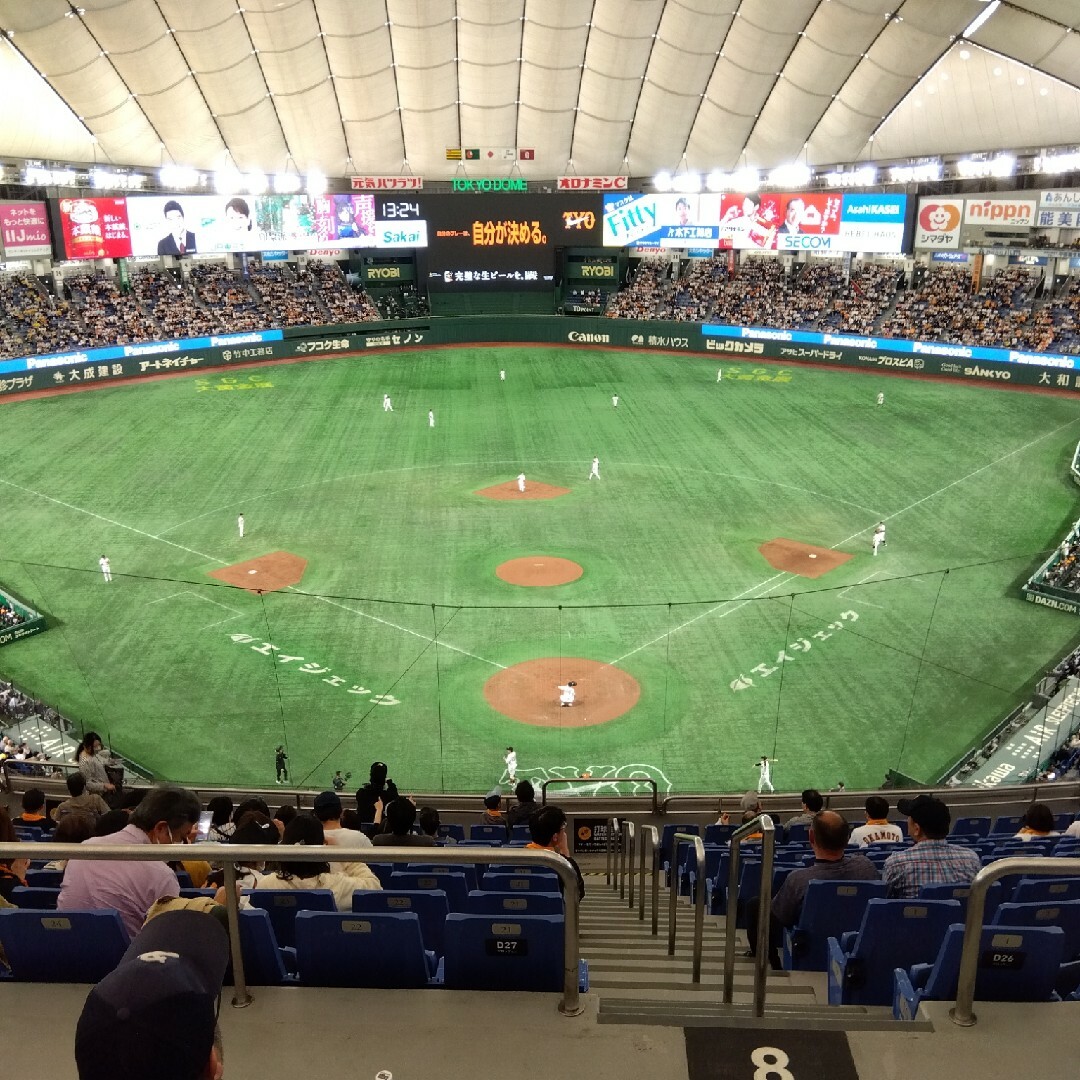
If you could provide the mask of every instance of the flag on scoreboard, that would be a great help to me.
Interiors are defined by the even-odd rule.
[[[480,151],[477,147],[463,150],[463,156],[465,160],[480,160]]]
[[[523,149],[519,147],[518,154],[518,158],[521,160],[535,160],[535,150],[532,148]]]
[[[461,148],[446,148],[445,155],[446,160],[451,161],[458,161],[462,160],[462,152]]]

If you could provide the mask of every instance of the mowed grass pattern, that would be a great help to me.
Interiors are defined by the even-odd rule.
[[[876,785],[889,767],[932,781],[1015,703],[1047,665],[1078,637],[1074,618],[1021,602],[1016,589],[1077,514],[1067,463],[1080,435],[1080,399],[854,373],[724,363],[724,382],[706,358],[542,348],[461,348],[260,368],[261,388],[223,391],[219,372],[4,405],[5,455],[0,580],[56,619],[54,630],[0,651],[0,669],[163,775],[192,782],[267,782],[277,742],[287,741],[294,780],[323,786],[338,767],[360,775],[380,757],[407,790],[484,791],[501,778],[504,746],[516,746],[523,775],[626,774],[641,765],[672,791],[736,790],[753,784],[757,756],[775,756],[780,787]],[[484,703],[483,682],[502,666],[541,656],[579,657],[620,663],[642,683],[640,703],[619,721],[584,729],[527,727],[501,716]],[[262,597],[218,585],[206,575],[218,567],[282,549],[309,560],[299,587]],[[850,562],[816,581],[775,571],[757,549],[776,536],[854,553]],[[586,569],[580,581],[548,590],[515,588],[494,577],[499,562],[533,553],[570,557]],[[518,474],[573,489],[558,500],[500,504],[473,493]],[[869,534],[878,519],[888,519],[888,547],[872,559]],[[99,554],[110,556],[116,581],[106,587],[96,567]],[[601,456],[602,481],[585,482],[593,454]],[[235,515],[244,512],[248,536],[238,539]],[[394,414],[382,413],[382,393],[393,396]]]

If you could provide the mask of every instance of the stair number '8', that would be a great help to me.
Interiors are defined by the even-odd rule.
[[[752,1080],[795,1080],[794,1074],[786,1068],[789,1062],[789,1057],[783,1050],[773,1047],[759,1047],[752,1052],[751,1061],[756,1067]]]

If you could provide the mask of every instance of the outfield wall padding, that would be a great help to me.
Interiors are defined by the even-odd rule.
[[[814,334],[804,332],[659,321],[617,320],[567,316],[502,316],[484,315],[296,328],[96,349],[0,361],[0,396],[5,396],[179,372],[193,372],[264,361],[380,352],[448,345],[526,344],[616,348],[639,352],[684,353],[707,356],[722,364],[725,360],[785,362],[831,365],[1021,386],[1080,391],[1080,359],[1047,354],[1044,363],[1037,354],[984,348]],[[731,372],[734,379],[756,377],[740,369]],[[985,358],[999,354],[1001,361]]]

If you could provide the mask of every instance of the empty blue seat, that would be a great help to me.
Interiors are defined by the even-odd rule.
[[[951,833],[956,834],[976,834],[981,837],[989,836],[993,820],[988,816],[970,816],[968,817],[958,817],[953,823]]]
[[[13,978],[20,981],[41,982],[96,983],[116,967],[128,946],[128,936],[116,910],[72,911],[60,913],[13,909],[0,909],[0,943],[7,957]]]
[[[402,869],[402,865],[393,863],[382,863],[370,862],[366,864],[373,874],[375,874],[383,888],[387,887],[390,876],[396,871]]]
[[[1062,833],[1064,833],[1077,817],[1073,812],[1063,812],[1055,815],[1055,829]]]
[[[440,824],[437,833],[437,838],[448,839],[453,839],[456,843],[465,840],[464,826],[457,824]]]
[[[512,827],[510,833],[510,839],[512,843],[521,842],[528,843],[532,840],[530,827],[526,824],[522,825],[517,825]]]
[[[561,916],[528,915],[510,918],[454,913],[448,916],[446,929],[445,985],[450,989],[561,992],[563,981],[563,941],[564,921]],[[579,971],[579,987],[587,990],[587,968],[583,961]]]
[[[13,828],[16,839],[21,842],[39,842],[42,838],[42,828],[35,826],[22,826],[14,825]]]
[[[1050,926],[1060,927],[1065,934],[1062,963],[1080,959],[1080,898],[1057,903],[1049,902],[1013,903],[1002,904],[986,923],[994,925],[1025,926],[1037,927]]]
[[[1012,836],[1021,828],[1022,816],[1018,815],[1013,816],[1002,816],[995,819],[989,834],[996,837],[1002,834]]]
[[[60,888],[64,875],[64,870],[30,869],[24,874],[28,887],[55,888]]]
[[[974,996],[976,1001],[1056,1001],[1055,984],[1061,962],[1064,933],[1059,927],[1001,926],[984,926],[981,932]],[[894,1014],[895,1019],[913,1019],[922,1000],[950,1000],[956,997],[964,931],[963,923],[949,927],[934,962],[915,966],[908,971],[899,968],[895,973]]]
[[[730,850],[726,847],[715,845],[705,845],[705,879],[714,878],[722,868],[725,874],[729,866]],[[692,901],[696,898],[696,888],[698,873],[696,857],[687,863],[679,880],[679,895],[688,895]]]
[[[929,901],[902,899],[871,899],[867,904],[859,930],[829,939],[828,1000],[829,1005],[889,1005],[893,999],[894,969],[909,969],[916,964],[932,962],[949,926],[961,918],[960,904],[955,900]]]
[[[276,940],[280,947],[291,947],[295,946],[294,923],[297,913],[306,910],[333,912],[337,908],[332,890],[317,889],[303,890],[282,890],[256,889],[245,893],[253,907],[261,908],[268,912]]]
[[[784,931],[783,967],[787,970],[824,971],[828,964],[828,938],[839,938],[844,933],[860,926],[866,906],[870,899],[887,897],[887,887],[884,882],[869,880],[816,880],[809,883],[797,926]]]
[[[538,892],[548,892],[559,891],[560,887],[558,875],[552,871],[542,873],[520,874],[509,874],[490,872],[484,874],[480,885],[481,889],[502,892],[533,891]]]
[[[11,900],[17,907],[30,910],[55,910],[57,906],[60,888],[16,887],[12,891]]]
[[[809,830],[809,823],[803,822],[786,826],[784,831],[785,843],[803,842],[808,840]]]
[[[181,888],[180,893],[180,897],[186,899],[210,897],[211,898],[215,896],[217,890],[213,888]]]
[[[415,912],[373,913],[358,914],[305,911],[296,916],[296,945],[297,967],[300,983],[312,986],[396,988],[405,989],[423,988],[431,984],[435,968],[434,955],[425,953],[419,918]]]
[[[468,893],[464,914],[517,916],[527,914],[552,915],[562,915],[564,911],[564,901],[561,893],[527,892],[508,893],[479,890]]]
[[[919,900],[957,900],[961,906],[962,917],[966,917],[966,911],[971,889],[969,884],[940,883],[921,886],[919,894]],[[1002,901],[1003,889],[1000,881],[993,883],[987,891],[983,917],[984,924],[990,922]]]
[[[476,864],[441,864],[430,862],[417,862],[396,866],[393,872],[429,875],[435,873],[461,874],[465,876],[468,889],[473,890],[479,888],[479,869]],[[384,888],[388,886],[388,882],[384,882]]]
[[[418,873],[396,872],[389,879],[389,888],[400,891],[433,891],[440,890],[444,892],[451,912],[463,910],[469,891],[467,877],[462,872],[444,873]]]
[[[1012,903],[1059,902],[1080,899],[1080,877],[1020,877],[1010,899]]]
[[[438,956],[443,956],[444,926],[449,910],[446,894],[442,890],[424,891],[389,890],[359,890],[353,893],[352,913],[413,912],[418,916],[425,950],[433,952]]]
[[[733,824],[714,824],[706,827],[703,838],[706,844],[720,844],[727,845],[731,835],[735,830],[737,826]]]
[[[674,843],[674,836],[675,832],[686,833],[696,836],[700,834],[700,826],[692,823],[677,823],[663,825],[660,842],[660,864],[664,874],[665,885],[671,886],[671,873]]]
[[[239,934],[246,981],[248,985],[287,985],[296,981],[295,949],[280,946],[274,933],[269,912],[261,907],[239,910]]]
[[[469,836],[469,840],[473,841],[477,840],[500,844],[506,841],[507,837],[507,832],[505,826],[481,825],[474,825],[470,827]]]

